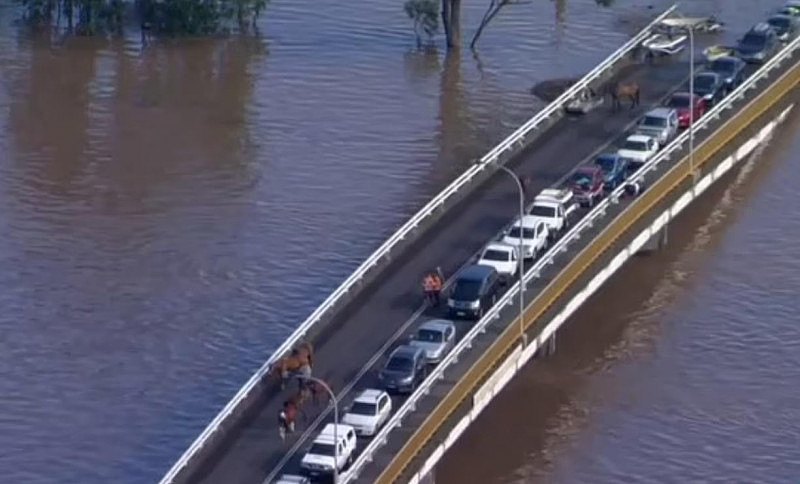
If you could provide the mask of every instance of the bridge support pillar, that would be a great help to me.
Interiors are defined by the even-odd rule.
[[[553,331],[553,333],[547,341],[544,346],[544,352],[545,356],[551,356],[555,354],[556,350],[556,337],[557,333]]]
[[[651,237],[649,241],[642,246],[638,253],[641,254],[647,254],[647,253],[659,251],[666,247],[668,243],[668,224],[665,224],[658,232]]]

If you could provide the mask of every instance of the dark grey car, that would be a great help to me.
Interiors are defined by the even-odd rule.
[[[413,392],[419,383],[423,381],[426,375],[426,361],[424,349],[407,345],[403,345],[398,347],[392,352],[383,368],[379,373],[378,377],[381,384],[387,392],[396,393]]]
[[[737,54],[742,60],[751,63],[762,63],[768,59],[777,52],[780,46],[780,42],[774,29],[767,22],[762,22],[751,28],[739,41],[736,48]]]
[[[695,76],[693,86],[695,94],[702,97],[706,101],[706,105],[709,107],[714,105],[724,98],[726,94],[725,84],[721,76],[713,72],[703,72]]]
[[[739,58],[726,56],[715,59],[708,64],[708,70],[721,76],[726,86],[728,92],[732,91],[744,81],[746,63]]]
[[[778,14],[770,17],[767,22],[775,31],[779,40],[783,42],[787,42],[797,34],[798,23],[797,22],[797,18],[792,16]]]

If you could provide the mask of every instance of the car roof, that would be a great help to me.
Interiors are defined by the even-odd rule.
[[[772,31],[772,27],[766,22],[759,22],[753,26],[748,32],[748,33],[752,33],[765,34],[769,31]]]
[[[353,427],[349,425],[340,423],[338,424],[328,423],[322,430],[315,439],[314,442],[326,443],[330,444],[334,442],[334,428],[338,425],[337,431],[337,435],[340,440],[343,439],[346,433],[352,430],[354,431]]]
[[[483,265],[473,264],[465,269],[459,274],[458,279],[477,280],[481,280],[485,279],[488,275],[496,271],[494,267]]]
[[[584,173],[588,174],[589,173],[593,174],[601,170],[600,169],[600,168],[596,166],[592,165],[583,165],[578,168],[575,172],[575,174],[580,173]]]
[[[778,19],[782,19],[790,21],[790,22],[794,20],[794,17],[790,15],[782,13],[777,13],[772,15],[771,15],[767,22],[769,22],[769,20]]]
[[[650,110],[644,114],[646,116],[659,117],[664,118],[669,117],[670,113],[674,112],[674,109],[665,107],[659,107]]]
[[[436,331],[443,332],[448,328],[454,327],[454,323],[452,321],[443,319],[433,319],[422,323],[417,330],[421,330],[423,329]]]
[[[689,93],[689,92],[684,91],[680,91],[672,94],[671,98],[683,98],[694,97],[699,99],[699,96],[694,96]]]
[[[627,141],[643,142],[647,142],[653,139],[652,137],[646,135],[638,134],[634,134],[627,137],[626,140]]]
[[[487,244],[483,251],[491,249],[493,250],[508,251],[513,251],[517,248],[512,245],[502,242],[492,242]]]
[[[719,61],[727,62],[731,62],[744,65],[746,63],[745,62],[737,57],[731,56],[723,56],[717,58],[710,62],[713,64]]]
[[[400,346],[399,346],[393,350],[389,357],[391,359],[398,356],[402,357],[406,357],[413,358],[418,354],[422,353],[423,350],[415,346],[405,344]]]
[[[704,71],[699,73],[695,75],[696,78],[701,76],[718,78],[720,77],[718,73],[708,71]]]
[[[522,217],[521,225],[526,228],[534,228],[538,225],[545,223],[538,218],[538,217],[530,215],[526,215]],[[520,219],[516,219],[512,225],[512,227],[516,227],[520,226]]]
[[[367,389],[360,392],[353,402],[376,403],[378,399],[387,392],[381,390],[375,389]]]

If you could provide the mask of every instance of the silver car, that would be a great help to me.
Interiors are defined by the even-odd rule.
[[[646,135],[656,139],[660,146],[665,146],[677,133],[679,123],[676,109],[661,107],[653,109],[646,113],[640,121],[636,129],[636,133]]]
[[[409,345],[422,349],[424,352],[426,360],[429,364],[439,363],[455,344],[456,329],[453,321],[442,319],[435,319],[423,323],[409,341]]]

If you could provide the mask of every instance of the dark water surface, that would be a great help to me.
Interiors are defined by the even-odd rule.
[[[800,337],[798,288],[800,284],[800,213],[792,201],[800,180],[800,113],[797,106],[785,124],[776,131],[776,136],[735,175],[728,187],[716,187],[671,229],[668,251],[635,259],[582,309],[559,338],[559,355],[533,364],[517,377],[438,466],[436,484],[472,482],[492,483],[749,482],[797,482],[800,472]]]
[[[417,53],[399,1],[274,0],[263,20],[260,38],[169,41],[142,50],[136,34],[122,40],[72,39],[51,44],[16,27],[14,1],[0,2],[0,411],[0,482],[63,483],[154,482],[269,354],[358,263],[430,196],[542,105],[527,92],[538,81],[582,74],[621,44],[652,12],[641,2],[620,2],[612,9],[598,9],[592,0],[544,2],[517,6],[498,18],[481,42],[481,57],[445,58],[442,52]],[[485,4],[468,1],[465,24],[474,26]],[[734,2],[709,3],[726,12]]]

